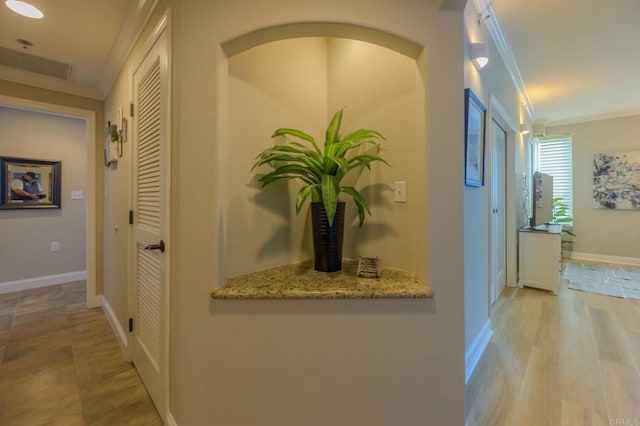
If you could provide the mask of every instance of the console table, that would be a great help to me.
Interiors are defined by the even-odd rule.
[[[561,243],[562,225],[544,225],[546,226],[533,228],[527,227],[519,229],[519,285],[524,286],[549,290],[557,295],[562,267],[561,252]]]

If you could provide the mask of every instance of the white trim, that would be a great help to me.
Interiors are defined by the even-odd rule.
[[[125,21],[121,29],[117,40],[113,47],[106,64],[106,68],[101,81],[97,86],[100,91],[105,97],[107,95],[141,34],[145,26],[149,20],[159,0],[141,0],[132,2]]]
[[[465,355],[465,384],[467,383],[481,358],[493,334],[493,331],[491,325],[491,320],[487,319],[482,329],[476,337],[467,351]]]
[[[87,270],[59,274],[4,282],[0,283],[0,294],[13,292],[50,286],[72,282],[86,280],[87,278]]]
[[[631,110],[627,110],[593,115],[560,120],[550,121],[545,123],[545,127],[551,127],[582,123],[603,120],[611,119],[628,117],[638,115],[640,115],[640,109],[633,109]]]
[[[486,27],[487,31],[490,35],[499,54],[502,59],[506,69],[512,80],[529,117],[533,117],[534,108],[527,91],[525,83],[520,72],[512,50],[505,36],[498,18],[490,0],[473,0],[474,5],[479,14],[484,17],[489,17],[481,22]]]
[[[98,195],[97,186],[96,148],[96,115],[95,111],[35,101],[8,96],[0,95],[0,105],[27,109],[52,114],[56,114],[78,118],[85,120],[87,149],[87,160],[88,191]],[[97,258],[97,223],[96,196],[87,197],[86,238],[86,295],[88,307],[96,307],[97,295],[97,263],[102,260]]]
[[[106,316],[109,322],[118,342],[125,357],[128,357],[128,334],[123,330],[117,317],[106,298],[102,297],[102,309]]]
[[[604,255],[588,253],[578,252],[572,251],[570,258],[573,260],[581,260],[586,261],[606,263],[621,264],[629,265],[640,266],[640,258],[627,257]]]
[[[167,415],[166,422],[167,426],[178,426],[178,425],[173,416],[171,412],[168,412]]]

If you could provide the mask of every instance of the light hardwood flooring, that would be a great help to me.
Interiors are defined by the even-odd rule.
[[[640,301],[599,295],[568,289],[566,282],[562,280],[558,296],[542,290],[508,288],[492,308],[491,315],[494,335],[466,387],[466,417],[468,426],[485,425],[567,426],[572,425],[640,425]]]
[[[66,425],[163,425],[133,365],[124,359],[107,320],[101,309],[84,309],[85,282],[78,282],[0,295],[0,425]]]

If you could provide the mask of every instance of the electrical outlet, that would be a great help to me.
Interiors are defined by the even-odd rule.
[[[396,181],[395,183],[394,198],[395,202],[407,202],[407,182],[405,181]]]
[[[54,252],[58,252],[60,249],[59,242],[57,241],[53,242],[51,242],[51,251]]]

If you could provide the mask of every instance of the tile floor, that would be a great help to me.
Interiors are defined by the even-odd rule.
[[[85,282],[77,282],[0,295],[0,426],[15,425],[25,426],[40,425],[159,425],[163,424],[133,365],[125,360],[108,322],[100,308],[85,309]]]

